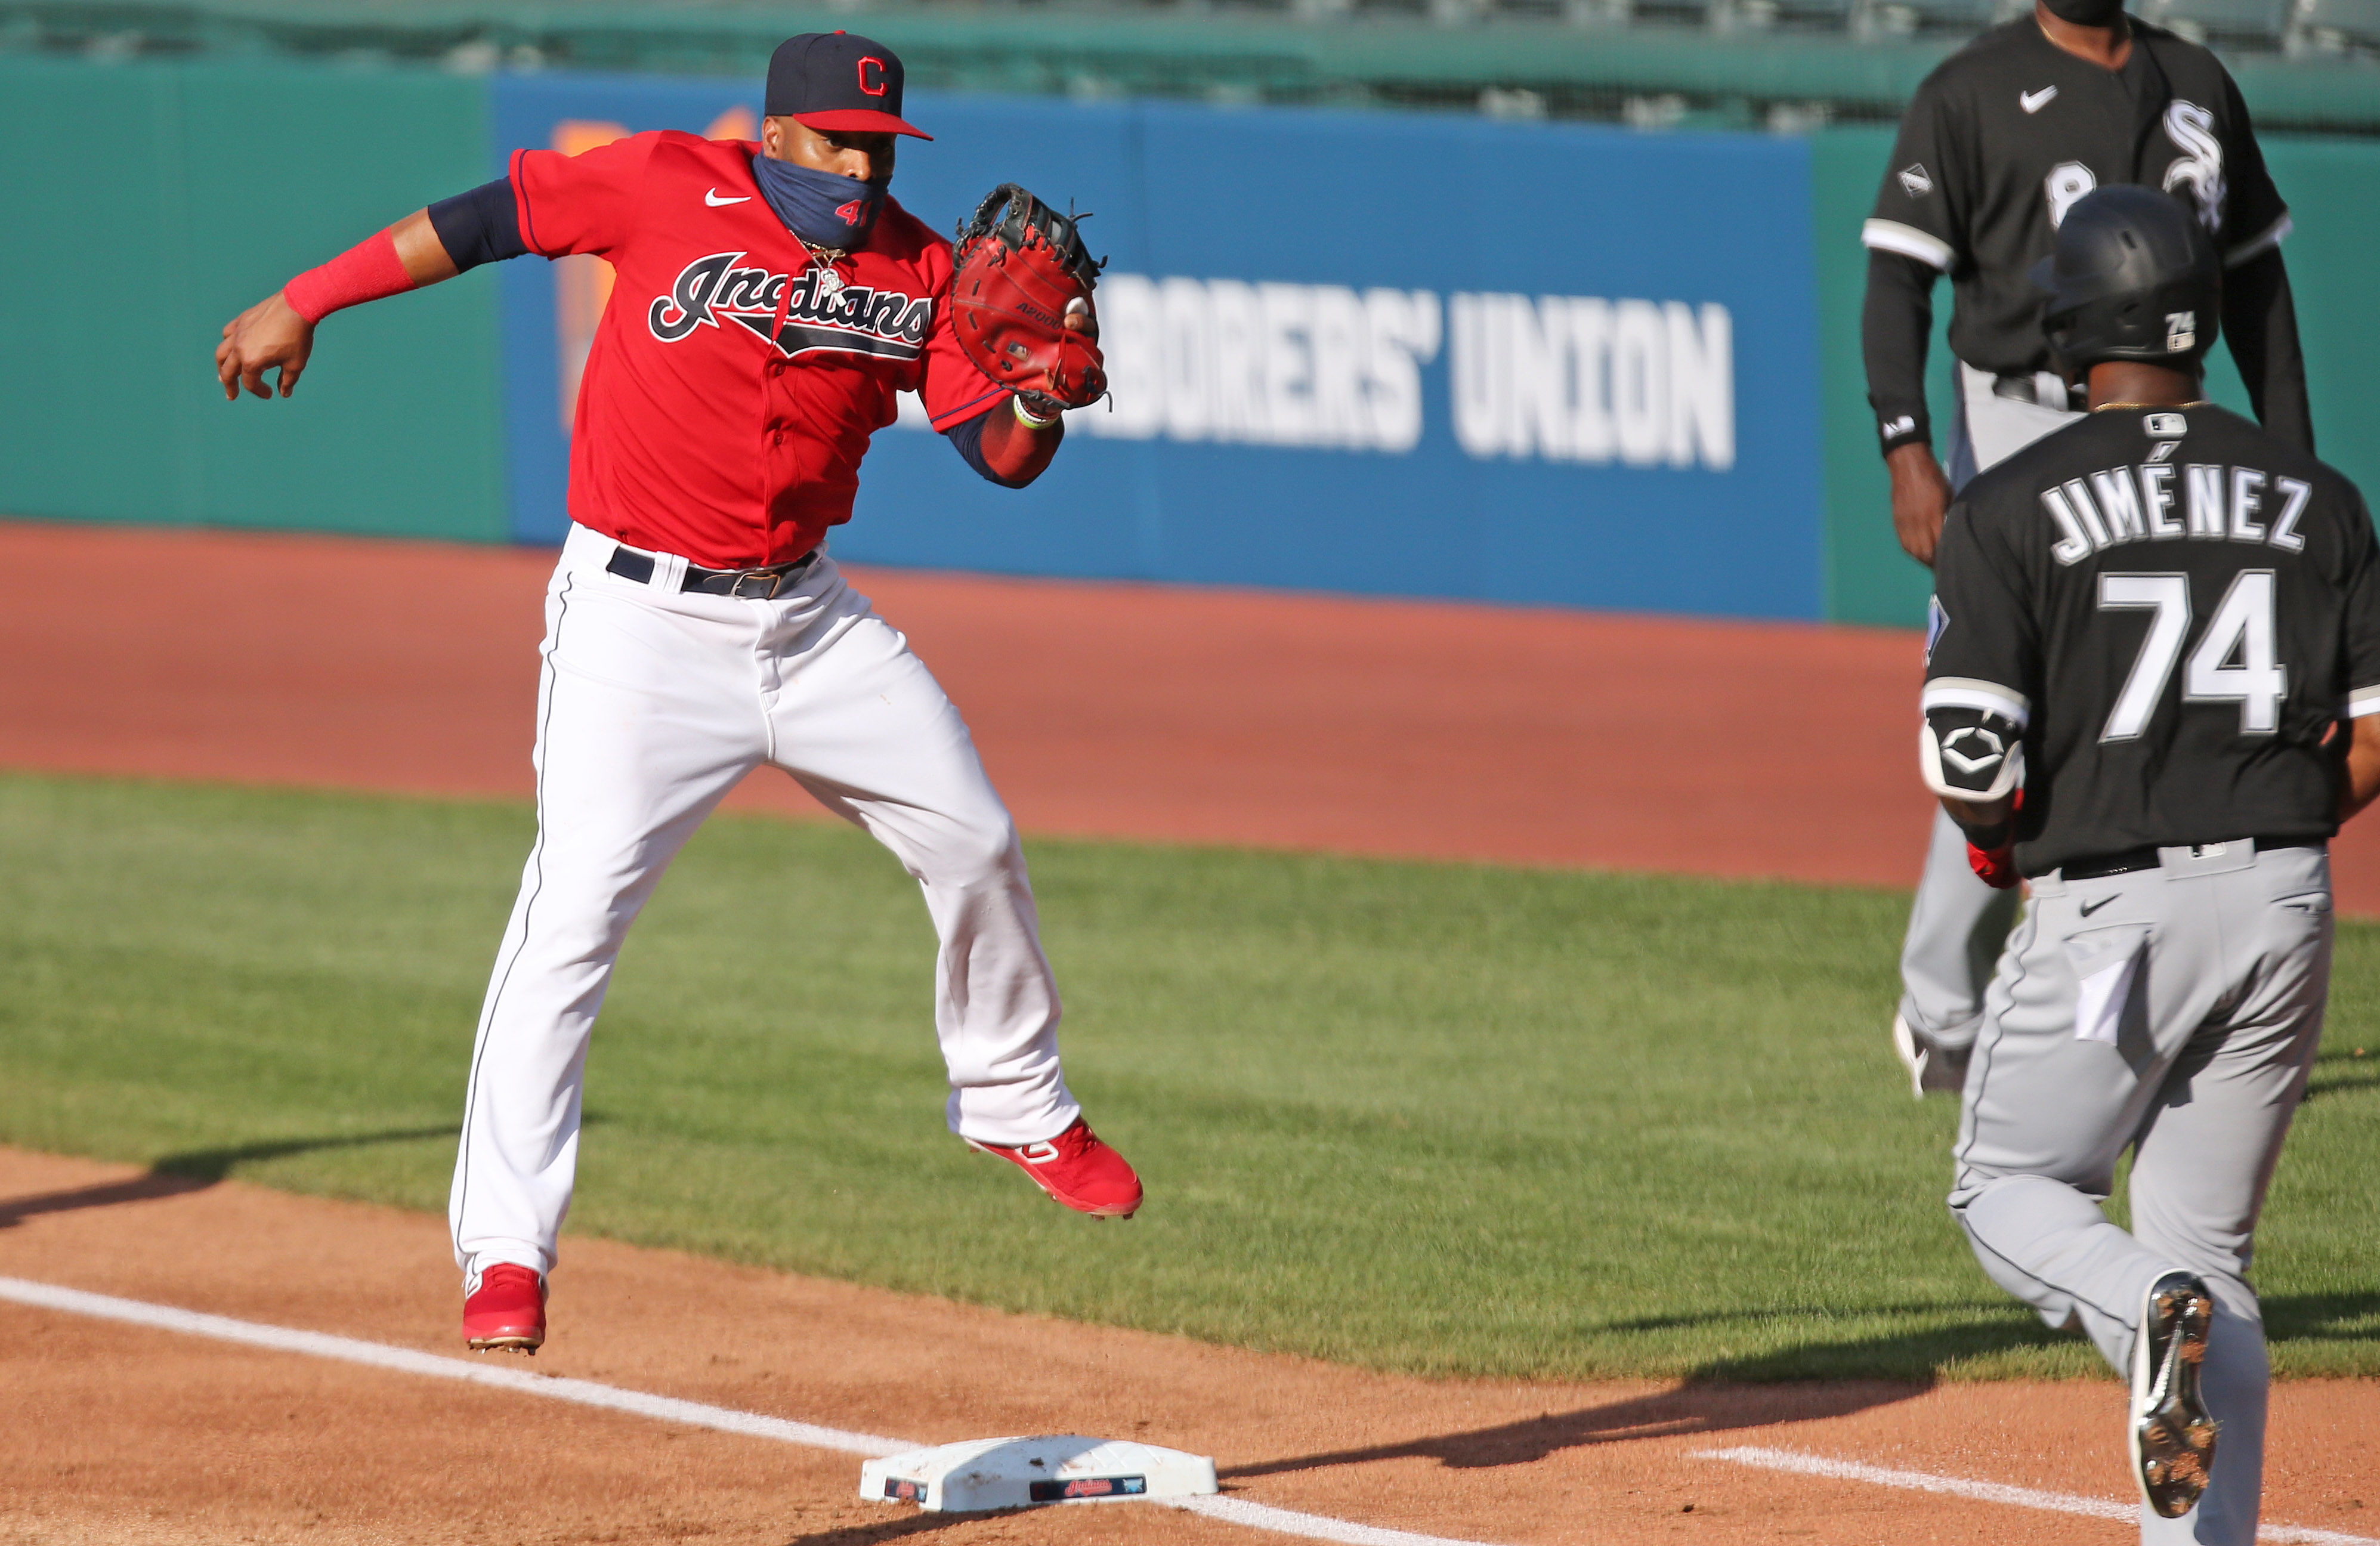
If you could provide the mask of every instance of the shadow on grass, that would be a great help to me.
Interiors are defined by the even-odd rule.
[[[154,1163],[148,1174],[128,1180],[0,1200],[0,1228],[12,1228],[30,1217],[178,1196],[206,1189],[225,1180],[240,1163],[326,1150],[456,1136],[455,1127],[432,1126],[326,1138],[277,1140],[167,1155]]]
[[[1886,1335],[1804,1343],[1708,1362],[1690,1373],[1687,1382],[1718,1384],[1828,1380],[1893,1380],[1930,1383],[1945,1366],[2009,1352],[2079,1345],[2073,1334],[2048,1331],[2027,1308],[2010,1300],[1863,1307],[1858,1314],[1968,1315],[1973,1319]],[[2380,1291],[2261,1296],[2267,1342],[2380,1342]],[[1760,1313],[1733,1312],[1646,1319],[1609,1324],[1600,1331],[1650,1331],[1734,1323],[1746,1326],[1797,1316],[1817,1319],[1840,1318],[1841,1309],[1814,1307]]]
[[[2261,1297],[2268,1342],[2380,1342],[2380,1292],[2360,1293],[2266,1296]]]
[[[1862,1319],[1893,1315],[1925,1316],[1935,1323],[1892,1333],[1833,1338],[1814,1337],[1761,1351],[1716,1358],[1698,1366],[1686,1376],[1686,1383],[1719,1386],[1800,1381],[1873,1381],[1902,1382],[1919,1390],[1930,1386],[1946,1365],[2019,1350],[2053,1348],[2072,1339],[2046,1329],[2032,1312],[2011,1299],[1863,1307],[1802,1307],[1755,1312],[1736,1311],[1617,1321],[1603,1329],[1616,1332],[1669,1330],[1733,1324],[1748,1332],[1786,1320],[1839,1321],[1851,1313]]]
[[[2318,1060],[2309,1077],[2304,1095],[2306,1101],[2367,1092],[2380,1088],[2380,1058],[2350,1058],[2326,1054]]]

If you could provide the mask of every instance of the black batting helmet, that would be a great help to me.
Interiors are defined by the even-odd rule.
[[[2148,187],[2117,185],[2098,189],[2070,205],[2058,227],[2054,255],[2031,270],[2033,283],[2048,295],[2042,320],[2053,352],[2067,370],[2079,372],[2102,360],[2137,360],[2187,368],[2213,346],[2218,330],[2222,267],[2211,237],[2183,202]]]

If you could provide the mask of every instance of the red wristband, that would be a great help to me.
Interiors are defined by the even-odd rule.
[[[1976,877],[1994,889],[2010,889],[2022,879],[2015,868],[2012,841],[1989,850],[1980,848],[1971,842],[1967,846],[1968,861]]]
[[[390,230],[383,230],[322,265],[288,280],[281,292],[286,303],[310,324],[337,310],[417,288],[416,281],[406,272]]]

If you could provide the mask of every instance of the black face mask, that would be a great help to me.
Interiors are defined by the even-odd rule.
[[[2047,9],[2060,19],[2075,25],[2105,28],[2115,25],[2123,9],[2123,0],[2042,0]]]

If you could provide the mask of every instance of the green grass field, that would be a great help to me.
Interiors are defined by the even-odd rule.
[[[1890,893],[1078,843],[1036,842],[1029,854],[1067,1004],[1067,1067],[1096,1124],[1142,1167],[1152,1201],[1128,1224],[1075,1217],[947,1135],[929,1012],[931,939],[914,887],[891,858],[853,831],[722,817],[705,829],[664,884],[627,949],[591,1057],[581,1186],[570,1229],[971,1301],[1411,1371],[1529,1376],[1989,1377],[2095,1373],[2080,1341],[2048,1334],[1983,1279],[1943,1210],[1952,1106],[1912,1102],[1884,1039],[1905,897]],[[441,1211],[477,1002],[531,831],[525,807],[8,777],[0,787],[0,1141]],[[2380,926],[2343,926],[2330,1038],[2273,1197],[2258,1270],[2283,1372],[2380,1374]]]

